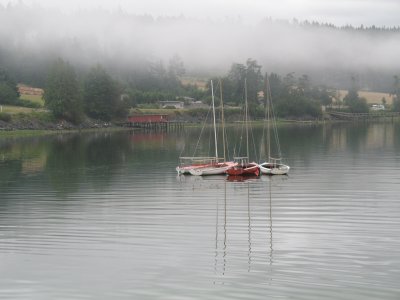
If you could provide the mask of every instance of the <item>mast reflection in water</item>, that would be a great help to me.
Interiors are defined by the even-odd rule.
[[[288,177],[262,177],[254,179],[217,177],[176,176],[175,166],[183,146],[195,147],[200,129],[187,127],[181,130],[160,133],[132,132],[101,132],[18,139],[0,138],[0,299],[22,299],[246,299],[398,299],[400,276],[400,220],[400,125],[396,123],[368,124],[362,123],[301,126],[283,126],[278,128],[281,147],[292,171]],[[234,144],[241,130],[233,126],[227,129],[227,139]],[[261,140],[262,132],[255,127],[254,138],[256,145]],[[208,149],[209,142],[206,138],[199,143],[201,149]]]

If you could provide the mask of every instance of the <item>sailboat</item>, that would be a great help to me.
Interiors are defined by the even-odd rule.
[[[194,169],[209,167],[217,165],[219,160],[218,155],[217,148],[216,149],[216,153],[215,157],[201,157],[197,156],[185,157],[179,157],[179,164],[176,168],[178,175],[186,175],[191,174],[191,171],[196,170]],[[214,104],[213,105],[214,129],[215,140],[216,142],[215,111]],[[213,97],[214,100],[213,92],[213,84],[211,80],[212,97]],[[215,147],[217,147],[218,146],[216,144]]]
[[[223,161],[219,163],[218,154],[217,133],[216,129],[215,108],[214,96],[213,83],[211,79],[212,102],[213,114],[214,135],[215,151],[215,156],[217,159],[215,163],[194,168],[191,168],[189,171],[191,175],[201,176],[210,175],[214,175],[225,174],[227,170],[237,165],[237,163],[225,161],[225,132],[224,127],[222,128],[223,134],[224,156]],[[222,94],[222,88],[220,82],[221,94],[221,101],[222,121],[222,125],[224,125],[223,109]]]
[[[195,169],[197,168],[201,168],[211,166],[217,163],[218,159],[215,157],[199,157],[195,156],[197,157],[179,157],[179,158],[180,163],[179,164],[176,168],[178,175],[186,175],[190,174],[190,171]]]
[[[248,112],[247,89],[247,82],[245,78],[245,116],[246,136],[247,156],[238,157],[234,157],[234,161],[238,164],[228,169],[226,172],[229,176],[243,176],[254,175],[259,176],[260,172],[258,164],[254,162],[249,162],[249,149],[248,116]]]
[[[267,125],[267,136],[268,154],[268,158],[266,162],[260,164],[259,167],[262,174],[273,175],[284,175],[289,173],[290,167],[287,165],[282,163],[282,160],[280,146],[277,129],[274,111],[272,103],[271,91],[268,78],[266,82],[267,86],[267,93],[266,98],[267,96],[266,111],[266,117],[265,121]],[[279,156],[276,158],[271,157],[271,124],[272,122],[272,127]]]

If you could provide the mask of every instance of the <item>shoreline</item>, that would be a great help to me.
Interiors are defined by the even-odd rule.
[[[50,135],[79,133],[102,132],[108,132],[132,130],[144,130],[143,128],[111,125],[106,127],[80,127],[56,129],[38,128],[30,129],[32,128],[16,128],[6,129],[0,128],[0,138],[15,137],[30,137]],[[338,120],[320,120],[310,121],[288,120],[279,120],[277,126],[309,126],[344,123],[373,123],[392,122],[392,120],[380,120],[357,122]],[[189,122],[183,126],[192,127],[202,126],[201,122]],[[263,126],[263,121],[253,121],[250,123],[254,126]],[[228,122],[225,126],[236,126],[240,124],[240,122]],[[212,124],[208,125],[212,127]]]
[[[138,130],[142,128],[134,127],[129,127],[125,121],[108,122],[88,119],[77,125],[71,123],[63,120],[59,121],[49,120],[44,120],[28,114],[22,119],[16,119],[8,121],[0,120],[0,137],[11,137],[34,136],[67,133],[98,131]],[[279,119],[276,121],[278,126],[292,125],[299,126],[304,126],[345,123],[366,123],[389,122],[396,122],[400,121],[400,117],[392,118],[363,119],[355,120],[347,120],[331,118],[325,116],[320,119],[297,119]],[[204,120],[198,116],[194,117],[188,114],[171,115],[170,122],[178,121],[182,122],[184,127],[199,126],[204,125]],[[233,120],[236,118],[231,118],[224,124],[227,126],[235,126],[241,124],[241,121]],[[249,121],[254,126],[262,126],[265,120],[259,120]]]
[[[0,130],[0,139],[3,138],[29,137],[44,136],[48,135],[69,134],[81,133],[102,132],[111,132],[128,130],[132,130],[133,128],[113,126],[114,127],[102,128],[95,128],[73,129],[63,129],[59,130],[43,129],[27,129],[5,130]]]

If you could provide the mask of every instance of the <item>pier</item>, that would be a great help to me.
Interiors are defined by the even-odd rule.
[[[129,116],[125,125],[129,127],[139,128],[159,130],[159,129],[166,130],[180,128],[184,127],[184,122],[174,121],[170,121],[167,114],[148,114],[144,115],[137,115]]]
[[[332,117],[336,119],[346,120],[351,121],[361,121],[372,120],[387,119],[391,119],[393,120],[400,117],[400,112],[381,112],[359,113],[351,113],[336,111],[327,111],[326,113],[330,115]]]

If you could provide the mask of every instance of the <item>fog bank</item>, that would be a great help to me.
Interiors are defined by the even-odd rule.
[[[363,74],[386,74],[390,76],[400,73],[400,62],[397,58],[400,51],[400,30],[370,28],[366,29],[343,28],[265,19],[254,24],[243,23],[239,18],[232,18],[219,21],[181,17],[161,17],[155,18],[149,15],[135,15],[119,11],[92,10],[70,13],[19,4],[0,8],[0,64],[10,64],[10,57],[18,61],[29,58],[37,60],[60,56],[74,64],[85,67],[98,63],[124,70],[138,70],[149,62],[167,61],[175,55],[180,55],[188,74],[225,74],[233,62],[243,63],[248,58],[256,59],[263,67],[263,71],[283,73],[288,72],[308,73],[322,81],[327,80],[333,82],[346,74],[357,74],[362,80]]]

